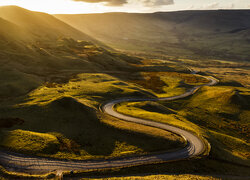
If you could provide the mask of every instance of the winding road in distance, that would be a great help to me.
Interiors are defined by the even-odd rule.
[[[114,106],[119,103],[124,102],[156,101],[168,101],[180,99],[191,95],[195,93],[200,87],[205,86],[211,86],[217,84],[218,81],[212,78],[206,77],[210,82],[208,84],[197,86],[180,95],[171,97],[150,99],[151,98],[137,98],[125,98],[111,101],[103,105],[102,109],[105,113],[123,120],[144,125],[157,128],[168,131],[172,132],[181,136],[188,142],[185,148],[176,151],[170,152],[157,153],[146,155],[139,155],[128,157],[116,158],[104,160],[61,160],[46,158],[39,157],[35,157],[4,151],[0,151],[0,164],[4,167],[9,171],[22,172],[26,172],[32,174],[38,174],[47,173],[53,171],[60,171],[83,170],[102,169],[120,167],[124,167],[141,165],[148,164],[159,163],[163,162],[180,160],[190,158],[199,155],[203,153],[205,149],[205,145],[202,139],[190,132],[177,127],[158,122],[148,120],[129,116],[119,113],[114,110]]]

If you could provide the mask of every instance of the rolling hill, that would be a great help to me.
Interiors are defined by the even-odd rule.
[[[23,40],[29,38],[27,37],[25,38],[26,33],[27,33],[24,29],[17,25],[5,20],[1,18],[0,19],[0,27],[1,25],[0,34],[1,39],[8,39],[14,41],[18,41]]]
[[[132,52],[143,52],[148,51],[149,55],[153,53],[170,55],[178,57],[213,59],[250,60],[249,46],[250,10],[219,10],[217,11],[190,11],[168,12],[161,12],[149,14],[119,13],[91,14],[69,15],[55,15],[55,17],[92,36],[115,48]]]
[[[52,15],[31,11],[14,6],[0,7],[0,150],[11,151],[53,158],[72,159],[113,158],[180,148],[186,145],[183,139],[175,134],[151,127],[123,121],[100,111],[101,105],[109,100],[127,97],[153,97],[178,96],[193,87],[209,81],[199,75],[213,76],[221,81],[216,87],[202,87],[193,96],[169,102],[129,102],[115,107],[118,111],[132,115],[181,127],[207,139],[211,146],[207,151],[212,150],[208,157],[193,159],[165,164],[156,164],[97,172],[101,174],[124,173],[135,174],[144,173],[205,174],[232,175],[249,176],[249,100],[250,95],[249,88],[249,66],[248,62],[231,62],[214,59],[219,58],[238,61],[250,59],[249,45],[250,25],[249,19],[250,11],[191,11],[164,13],[142,14],[116,13],[81,15]],[[151,54],[162,54],[165,60],[160,59],[140,58],[114,51],[99,41],[102,41],[115,48],[131,52]],[[7,174],[0,165],[0,180],[2,174]],[[190,74],[190,70],[201,73],[196,76]],[[178,58],[165,58],[164,54],[174,56]],[[74,175],[81,172],[73,171]],[[192,57],[186,60],[182,57]],[[212,59],[207,62],[202,59]],[[13,180],[14,175],[10,176]]]
[[[36,40],[41,38],[48,39],[57,39],[63,37],[68,37],[72,38],[76,40],[80,40],[91,41],[97,43],[102,44],[93,38],[74,28],[67,24],[48,14],[39,12],[30,11],[26,9],[16,6],[3,6],[1,7],[0,8],[0,17],[6,20],[19,26],[28,32],[25,36],[25,38],[32,38]]]
[[[15,6],[7,6],[5,7],[0,7],[0,82],[0,89],[1,87],[0,97],[14,97],[25,94],[45,82],[50,82],[59,81],[64,82],[74,74],[86,72],[114,71],[120,69],[131,69],[130,63],[137,63],[138,58],[130,57],[126,55],[113,52],[107,46],[61,21],[50,15],[44,13],[34,12]]]

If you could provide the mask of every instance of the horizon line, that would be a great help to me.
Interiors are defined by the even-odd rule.
[[[30,11],[44,13],[52,15],[72,15],[89,14],[101,14],[118,13],[135,14],[146,14],[163,13],[179,12],[192,11],[250,11],[250,7],[249,9],[243,9],[245,8],[239,9],[226,9],[228,8],[222,9],[192,9],[174,10],[163,11],[147,12],[134,12],[118,11],[102,12],[84,13],[50,13],[42,11],[39,11],[33,10],[16,5],[2,5],[4,6],[0,6],[0,8],[3,7],[16,7],[24,9]]]

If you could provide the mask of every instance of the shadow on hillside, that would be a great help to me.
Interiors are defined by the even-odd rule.
[[[80,145],[80,149],[84,150],[91,155],[110,156],[117,148],[117,143],[125,143],[126,145],[118,147],[122,148],[126,148],[128,144],[139,148],[145,151],[157,151],[176,148],[181,146],[180,142],[172,140],[167,140],[162,137],[156,137],[142,133],[119,129],[101,122],[97,116],[95,110],[85,105],[70,97],[65,97],[52,102],[45,106],[30,106],[15,108],[11,114],[15,114],[15,116],[25,120],[25,123],[18,126],[18,129],[20,129],[43,133],[52,132],[60,133],[67,138],[71,139],[79,145]],[[125,151],[127,149],[118,149],[120,150]],[[76,154],[77,151],[72,150]],[[10,115],[10,112],[5,113]],[[17,128],[17,126],[12,128],[13,129]],[[127,151],[132,151],[129,148]]]

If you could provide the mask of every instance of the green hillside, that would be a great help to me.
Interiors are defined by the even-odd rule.
[[[155,178],[202,178],[193,174],[206,174],[208,179],[220,175],[234,175],[249,176],[249,134],[250,100],[249,59],[249,39],[250,15],[249,11],[192,11],[146,14],[113,13],[81,15],[52,15],[31,11],[14,6],[0,7],[0,149],[43,157],[84,160],[88,159],[121,157],[183,148],[186,144],[183,138],[173,133],[154,128],[120,120],[102,112],[100,108],[106,101],[126,97],[166,97],[179,95],[196,86],[208,83],[208,80],[200,75],[213,76],[221,81],[214,87],[203,87],[192,96],[169,102],[134,102],[118,104],[115,108],[122,113],[171,124],[188,130],[207,140],[211,145],[209,156],[196,158],[163,164],[157,164],[99,171],[92,174],[143,174],[147,173],[158,174],[184,174],[171,176],[159,176]],[[113,50],[108,46],[130,52],[126,53]],[[190,74],[190,68],[198,72],[198,75]],[[9,173],[11,178],[20,176],[14,173]],[[0,176],[6,172],[0,166]],[[141,56],[132,56],[132,52]],[[220,57],[225,60],[215,60]],[[148,179],[156,176],[149,176]]]
[[[191,11],[169,12],[162,12],[150,14],[118,13],[92,14],[68,15],[54,15],[58,18],[78,29],[98,39],[115,48],[132,52],[163,54],[181,57],[211,59],[228,59],[237,61],[240,60],[250,60],[249,47],[249,31],[250,25],[249,21],[250,15],[250,11],[246,10],[220,10],[216,11]]]
[[[179,136],[153,128],[137,125],[126,123],[99,113],[98,108],[104,101],[121,96],[154,96],[141,87],[122,81],[128,78],[128,74],[138,76],[137,71],[149,70],[158,71],[162,69],[178,69],[182,70],[185,68],[167,67],[157,65],[143,66],[142,59],[111,51],[87,39],[81,40],[83,34],[68,25],[47,14],[34,12],[13,6],[0,8],[1,23],[0,50],[0,113],[0,147],[17,152],[60,158],[75,159],[101,158],[122,156],[128,154],[144,154],[154,151],[182,147],[186,144]],[[66,33],[73,33],[74,37]]]
[[[140,117],[173,125],[192,131],[206,138],[211,145],[211,150],[209,156],[206,158],[188,163],[188,162],[173,163],[172,165],[163,165],[158,167],[157,172],[165,172],[166,170],[174,173],[183,172],[220,172],[231,174],[235,172],[233,165],[237,166],[236,170],[241,170],[249,168],[250,157],[249,153],[250,149],[249,140],[249,123],[250,119],[249,100],[250,94],[249,89],[224,86],[217,86],[213,87],[203,87],[194,96],[179,100],[155,103],[150,102],[124,103],[116,106],[117,111],[132,116]],[[221,163],[226,163],[222,166],[220,166]],[[136,171],[141,170],[138,167]],[[186,168],[190,165],[190,168]],[[225,170],[225,164],[227,167]]]
[[[42,83],[47,82],[57,82],[62,83],[67,81],[73,75],[83,72],[92,72],[115,71],[130,71],[135,68],[129,64],[132,63],[138,63],[138,58],[136,58],[108,51],[89,42],[83,41],[77,41],[70,39],[63,38],[56,41],[38,41],[35,43],[27,43],[2,39],[0,58],[1,69],[0,74],[1,88],[0,97],[14,97],[18,95],[22,95],[28,92]]]
[[[0,147],[13,151],[50,157],[69,159],[86,159],[116,157],[134,154],[146,154],[150,152],[179,148],[185,146],[185,141],[179,136],[169,132],[122,121],[99,112],[98,108],[100,104],[110,99],[123,96],[146,96],[144,89],[134,86],[109,75],[98,73],[83,73],[72,79],[67,83],[60,84],[56,83],[48,83],[41,86],[24,97],[17,99],[1,102],[0,107],[0,143]]]

